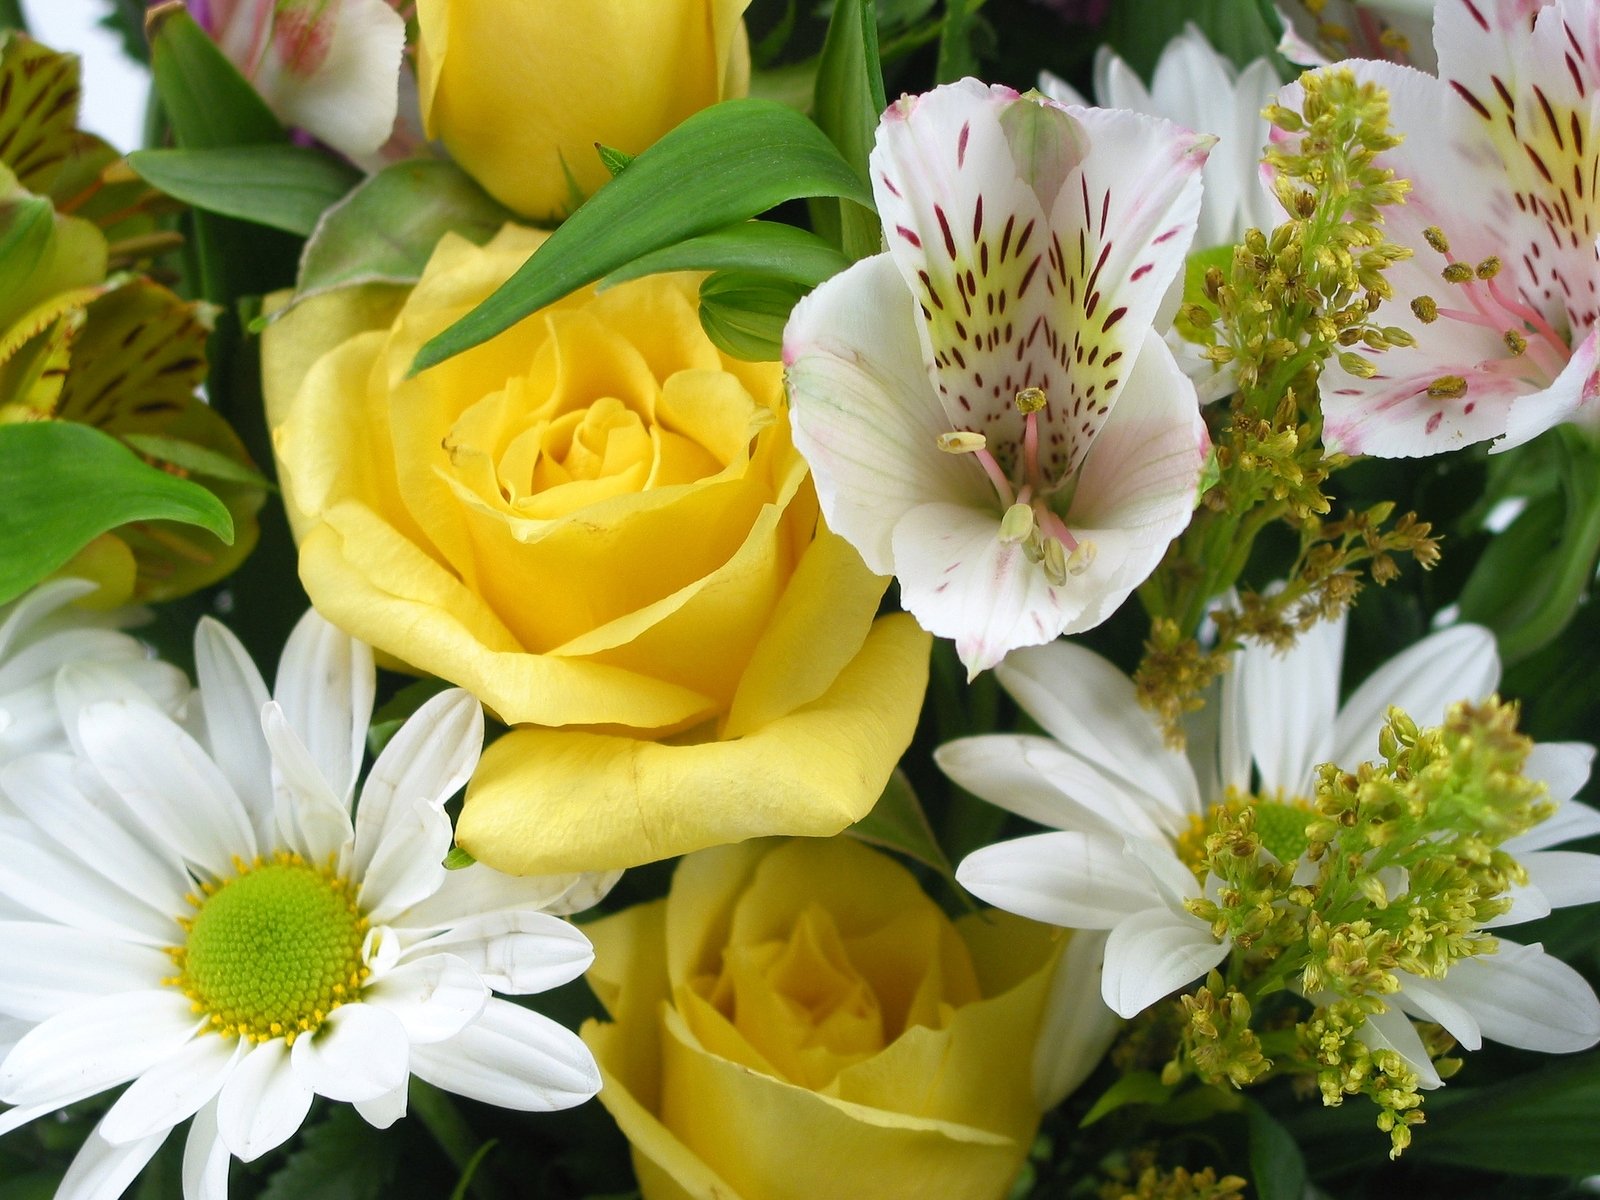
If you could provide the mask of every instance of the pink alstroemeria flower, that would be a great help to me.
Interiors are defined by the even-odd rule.
[[[1208,442],[1194,391],[1151,324],[1195,234],[1202,167],[1212,139],[1136,113],[1069,106],[969,79],[893,103],[882,119],[869,169],[889,248],[827,281],[797,307],[786,329],[784,351],[796,444],[811,465],[824,516],[876,572],[897,576],[904,605],[928,631],[950,638],[971,674],[995,665],[1009,651],[1098,625],[1153,569],[1170,541],[1188,523]]]
[[[1406,204],[1385,209],[1390,237],[1416,255],[1387,273],[1397,296],[1384,318],[1414,334],[1417,345],[1373,354],[1377,374],[1362,380],[1331,364],[1322,384],[1326,444],[1338,451],[1389,457],[1425,456],[1496,437],[1498,450],[1522,443],[1560,423],[1573,422],[1600,433],[1600,335],[1596,331],[1600,286],[1600,121],[1600,0],[1502,0],[1440,0],[1434,18],[1439,77],[1391,64],[1356,60],[1343,64],[1390,93],[1392,127],[1407,139],[1378,160],[1413,185]]]
[[[228,57],[254,85],[280,121],[303,130],[350,158],[361,159],[373,155],[391,136],[397,116],[401,63],[405,45],[405,21],[386,0],[189,0],[192,13]]]

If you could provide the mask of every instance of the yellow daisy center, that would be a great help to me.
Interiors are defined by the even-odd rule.
[[[334,1009],[356,997],[369,972],[361,956],[368,925],[346,880],[328,869],[314,866],[297,854],[279,851],[269,859],[235,860],[237,874],[217,884],[203,885],[203,896],[189,898],[198,907],[194,917],[180,920],[187,931],[186,943],[168,950],[179,972],[164,982],[181,989],[217,1033],[261,1042],[282,1036],[291,1044],[298,1035],[316,1030]]]

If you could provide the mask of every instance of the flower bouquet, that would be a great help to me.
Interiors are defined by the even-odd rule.
[[[589,1200],[1185,1200],[1577,1195],[1600,1170],[1600,812],[1590,806],[1600,641],[1600,0],[1204,0],[157,0],[56,0],[112,28],[151,82],[141,147],[114,146],[85,127],[97,73],[0,4],[0,1199]]]

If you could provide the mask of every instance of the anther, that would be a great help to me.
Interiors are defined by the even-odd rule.
[[[1455,399],[1465,395],[1468,390],[1468,382],[1461,376],[1441,376],[1432,382],[1427,389],[1427,394],[1432,398]]]
[[[1458,284],[1472,281],[1475,277],[1474,268],[1469,264],[1462,262],[1454,262],[1446,265],[1441,274],[1445,281]]]
[[[1501,260],[1496,256],[1491,255],[1483,260],[1476,266],[1474,273],[1479,280],[1492,280],[1500,272],[1502,265]]]
[[[1025,415],[1037,412],[1045,408],[1047,401],[1046,393],[1042,389],[1035,387],[1023,388],[1016,394],[1015,401],[1018,411]]]
[[[1438,318],[1438,306],[1434,299],[1424,294],[1413,299],[1410,304],[1412,312],[1422,324],[1430,324]]]
[[[1503,336],[1506,345],[1513,355],[1519,356],[1525,353],[1527,346],[1526,338],[1514,329],[1507,329]]]
[[[936,444],[941,451],[954,454],[978,452],[986,448],[986,440],[983,434],[969,431],[951,431],[939,434]]]
[[[1450,245],[1448,240],[1441,229],[1436,226],[1429,226],[1423,230],[1423,236],[1430,247],[1441,254],[1449,253]]]
[[[1044,539],[1042,562],[1047,578],[1053,583],[1059,586],[1065,583],[1067,576],[1067,560],[1065,551],[1060,542],[1053,538]]]
[[[1081,575],[1092,565],[1097,553],[1097,544],[1091,540],[1084,540],[1079,542],[1077,546],[1067,558],[1065,566],[1067,574],[1075,577]]]
[[[1001,522],[999,536],[1001,541],[1007,543],[1016,543],[1025,541],[1033,533],[1035,526],[1033,510],[1030,505],[1019,503],[1010,506],[1006,511]]]

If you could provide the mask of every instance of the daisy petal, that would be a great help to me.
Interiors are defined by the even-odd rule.
[[[26,756],[0,768],[0,787],[18,811],[52,842],[75,853],[90,869],[115,873],[112,881],[155,909],[170,913],[182,912],[191,883],[180,858],[169,845],[128,828],[116,817],[132,815],[116,811],[122,807],[83,763],[63,755],[43,754]],[[95,790],[87,793],[84,784]]]
[[[202,1107],[194,1117],[185,1146],[182,1167],[183,1200],[227,1200],[230,1153],[218,1134],[217,1103],[213,1101]]]
[[[62,850],[54,840],[38,837],[28,823],[0,817],[0,838],[8,849],[0,858],[0,895],[31,911],[70,926],[155,946],[177,945],[183,935],[172,914],[159,913],[106,878],[101,872]]]
[[[1163,907],[1150,908],[1127,918],[1112,929],[1107,939],[1101,993],[1107,1005],[1120,1016],[1131,1017],[1216,966],[1228,954],[1228,943],[1218,942],[1204,923],[1187,914],[1180,916]]]
[[[449,1041],[413,1048],[412,1073],[440,1088],[471,1099],[518,1111],[550,1111],[574,1106],[592,1097],[600,1088],[600,1077],[590,1051],[575,1034],[547,1017],[503,1000],[491,997],[479,1019]]]
[[[404,1084],[373,1100],[354,1102],[353,1106],[361,1117],[370,1125],[378,1129],[387,1129],[407,1113],[408,1099],[408,1086]]]
[[[1524,946],[1502,940],[1496,954],[1477,956],[1454,964],[1444,981],[1429,981],[1420,989],[1407,977],[1401,995],[1402,1003],[1416,1007],[1448,1029],[1463,1045],[1475,1050],[1480,1043],[1479,1034],[1506,1045],[1550,1053],[1568,1053],[1586,1049],[1600,1041],[1600,1003],[1587,981],[1568,965],[1547,954],[1539,944]],[[1458,1023],[1469,1036],[1457,1032]]]
[[[271,752],[273,786],[277,829],[290,846],[310,861],[323,862],[348,850],[355,837],[347,803],[335,793],[277,702],[267,703],[260,712],[260,726]]]
[[[65,1103],[133,1079],[181,1049],[197,1035],[198,1023],[187,998],[173,988],[109,995],[75,1006],[40,1023],[22,1038],[0,1066],[0,1100],[13,1104]]]
[[[391,1012],[373,1005],[349,1003],[333,1011],[317,1034],[297,1038],[290,1055],[293,1072],[305,1086],[330,1099],[339,1101],[374,1100],[404,1083],[408,1068],[408,1041],[403,1023]]]
[[[1132,681],[1104,658],[1072,643],[1058,642],[1013,653],[996,671],[998,679],[1020,706],[1075,757],[1106,775],[1129,792],[1153,798],[1175,823],[1200,810],[1200,800],[1193,774],[1184,756],[1167,746],[1157,720],[1139,704]]]
[[[1559,804],[1570,801],[1588,780],[1595,755],[1595,747],[1586,743],[1560,743],[1547,742],[1534,745],[1524,765],[1524,773],[1527,777],[1544,781],[1549,789],[1550,799]]]
[[[419,799],[441,807],[469,778],[481,752],[484,726],[481,704],[463,689],[450,689],[428,700],[397,731],[376,760],[362,789],[355,820],[356,841],[352,872],[357,878],[365,875],[379,846],[390,833],[390,823],[407,819],[412,802]]]
[[[139,1140],[120,1145],[111,1143],[96,1132],[91,1133],[67,1170],[55,1193],[55,1200],[118,1200],[154,1156],[164,1142],[169,1131],[165,1130]]]
[[[100,1122],[99,1131],[109,1142],[124,1143],[167,1131],[192,1116],[215,1097],[243,1051],[239,1042],[212,1035],[201,1035],[141,1074],[122,1094]]]
[[[1281,790],[1290,795],[1309,795],[1314,766],[1329,759],[1344,642],[1345,621],[1322,622],[1301,634],[1291,649],[1283,653],[1259,642],[1247,641],[1234,666],[1248,741],[1265,791]]]
[[[1035,1093],[1040,1109],[1050,1111],[1087,1078],[1109,1048],[1120,1026],[1118,1018],[1105,1004],[1098,988],[1103,966],[1105,934],[1080,930],[1073,934],[1055,972],[1045,1009],[1033,1064]]]
[[[1360,1041],[1372,1051],[1391,1050],[1400,1055],[1418,1077],[1419,1087],[1428,1091],[1444,1085],[1415,1027],[1407,1016],[1396,1007],[1382,1013],[1368,1015],[1358,1036]]]
[[[32,1021],[43,1021],[63,1009],[106,994],[139,991],[157,985],[172,969],[171,959],[159,949],[98,933],[50,923],[0,921],[0,944],[6,948],[0,959],[0,1012]]]
[[[1058,832],[1029,836],[985,847],[968,855],[957,868],[957,880],[975,895],[999,908],[1048,923],[1076,929],[1108,929],[1161,901],[1142,873],[1131,870],[1124,856],[1122,840],[1073,832]]]
[[[260,712],[271,697],[259,672],[238,637],[217,621],[206,616],[197,623],[194,641],[196,672],[209,745],[216,763],[230,781],[249,814],[261,845],[270,845],[275,841],[271,781],[271,758],[261,731]]]
[[[77,725],[83,708],[98,701],[113,700],[148,704],[171,716],[180,717],[190,690],[184,673],[169,664],[151,660],[130,659],[125,661],[73,661],[62,667],[54,676],[53,685],[56,712],[75,754],[84,753]]]
[[[311,1107],[314,1091],[299,1079],[290,1064],[290,1051],[281,1038],[258,1044],[243,1057],[224,1086],[217,1101],[215,1118],[220,1138],[229,1153],[248,1163],[287,1141],[300,1128]]]
[[[388,923],[403,912],[437,892],[448,872],[442,864],[454,837],[450,819],[443,809],[422,798],[408,800],[409,812],[395,812],[387,822],[385,839],[377,848],[361,883],[360,898],[364,911],[374,924]]]
[[[1518,860],[1527,872],[1530,884],[1539,890],[1553,909],[1600,901],[1600,856],[1572,851],[1537,851],[1521,855]]]
[[[1489,695],[1499,682],[1500,666],[1493,634],[1477,625],[1459,625],[1431,635],[1387,661],[1352,694],[1335,721],[1331,760],[1351,769],[1377,755],[1377,736],[1390,706],[1400,707],[1423,729],[1441,724],[1450,705],[1462,700],[1478,701]]]
[[[583,910],[604,897],[621,873],[613,872],[543,876],[511,876],[476,863],[464,869],[448,871],[437,891],[405,911],[394,923],[410,931],[445,930],[483,916],[534,910],[559,914]]]
[[[469,918],[420,946],[421,952],[445,951],[462,959],[482,982],[497,992],[511,994],[539,993],[573,980],[583,973],[593,961],[593,947],[581,930],[560,918],[534,910],[483,914]]]
[[[320,774],[347,809],[365,751],[365,739],[373,705],[375,677],[371,648],[334,627],[313,610],[308,610],[293,629],[280,661],[274,696]]]
[[[252,858],[258,851],[250,818],[224,775],[202,748],[170,719],[146,706],[113,701],[88,706],[80,719],[80,732],[86,753],[106,780],[158,839],[216,878],[230,874],[234,857]]]
[[[399,1020],[409,1041],[414,1045],[440,1042],[456,1035],[480,1014],[489,994],[488,987],[464,960],[452,954],[436,953],[394,967],[362,992],[362,1002],[386,1009]]]

